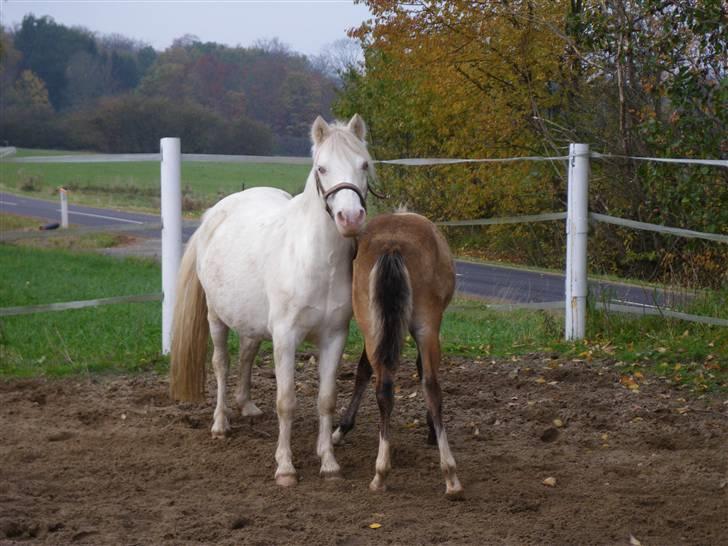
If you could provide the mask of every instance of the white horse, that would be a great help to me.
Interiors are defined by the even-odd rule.
[[[328,124],[319,116],[312,126],[313,164],[303,192],[295,197],[277,188],[254,188],[226,197],[205,213],[200,227],[191,239],[181,262],[172,344],[170,382],[173,399],[196,401],[204,399],[207,340],[210,333],[214,347],[212,361],[217,383],[217,398],[211,435],[222,438],[230,429],[225,398],[228,365],[227,336],[232,327],[240,336],[240,383],[235,397],[245,417],[262,413],[250,399],[251,367],[263,339],[273,340],[279,427],[275,480],[282,487],[297,484],[290,445],[291,426],[296,402],[294,376],[296,347],[306,338],[316,343],[319,349],[319,430],[317,448],[323,478],[338,478],[341,470],[334,456],[331,434],[336,397],[336,372],[343,353],[352,312],[351,283],[354,238],[364,226],[368,176],[373,176],[373,164],[365,144],[366,127],[358,113],[346,124]]]

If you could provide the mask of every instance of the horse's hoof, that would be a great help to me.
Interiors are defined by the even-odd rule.
[[[213,426],[211,430],[211,435],[213,439],[226,439],[227,435],[230,430],[230,426],[221,427],[217,427]]]
[[[247,402],[242,408],[241,413],[243,417],[257,417],[262,415],[263,413],[255,404],[251,402]]]
[[[329,471],[320,470],[320,475],[323,479],[328,480],[339,480],[344,479],[340,470],[327,470]]]
[[[460,486],[456,488],[455,487],[447,489],[445,495],[448,500],[453,501],[461,501],[465,499],[464,493],[464,489]]]
[[[344,434],[339,426],[333,433],[332,436],[332,441],[333,445],[338,446],[342,445],[343,443],[344,438]]]
[[[276,484],[282,487],[291,487],[297,485],[298,482],[296,474],[283,474],[275,477]]]
[[[387,484],[375,477],[372,481],[369,486],[369,490],[376,493],[383,493],[387,491]]]

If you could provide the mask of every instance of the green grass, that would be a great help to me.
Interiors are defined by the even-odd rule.
[[[728,326],[715,326],[655,316],[642,317],[594,310],[590,308],[588,312],[586,340],[568,344],[560,340],[550,344],[550,349],[560,352],[567,357],[585,359],[613,359],[628,379],[639,383],[643,377],[657,377],[675,385],[699,391],[717,391],[728,392]],[[728,318],[728,290],[714,292],[703,292],[690,306],[688,312],[720,318]]]
[[[156,162],[31,164],[2,161],[0,165],[0,190],[54,200],[58,187],[63,186],[70,190],[69,199],[72,203],[104,207],[125,208],[147,211],[159,211],[160,164]],[[238,164],[207,162],[184,162],[182,166],[182,184],[185,197],[183,205],[188,212],[199,212],[213,204],[223,196],[239,191],[244,187],[270,186],[277,187],[294,194],[301,191],[305,183],[310,167],[305,165],[267,164]]]
[[[501,358],[536,352],[557,353],[563,358],[586,360],[604,360],[615,363],[628,380],[638,384],[646,379],[655,378],[698,391],[728,392],[728,328],[653,317],[637,317],[589,309],[586,340],[572,343],[563,342],[563,313],[526,310],[506,313],[489,309],[479,300],[457,298],[445,315],[441,335],[444,353],[475,359]],[[95,308],[0,318],[0,376],[66,375],[99,371],[133,371],[150,368],[165,370],[167,360],[160,355],[161,317],[160,303],[122,304]],[[121,260],[89,253],[0,245],[0,307],[28,305],[154,292],[160,291],[160,270],[156,262],[133,259]],[[728,312],[727,293],[714,293],[695,302],[693,311],[725,317]],[[363,346],[361,335],[352,321],[345,357],[356,362]],[[414,358],[416,349],[410,338],[405,346],[405,356]],[[230,348],[237,351],[237,340],[231,335]],[[270,353],[270,343],[265,343],[261,351]]]
[[[42,149],[16,148],[16,153],[14,157],[45,156],[54,156],[77,155],[89,153],[93,153],[94,152],[74,151]]]
[[[132,371],[150,366],[160,361],[161,311],[159,302],[114,305],[85,309],[0,318],[0,376],[64,375],[106,370]],[[147,293],[160,291],[160,272],[157,263],[135,259],[120,260],[93,254],[0,245],[0,307],[19,306]]]
[[[11,231],[22,231],[37,230],[39,226],[47,223],[47,221],[37,218],[8,214],[0,214],[0,233]]]

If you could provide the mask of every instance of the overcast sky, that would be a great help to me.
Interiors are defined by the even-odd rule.
[[[186,34],[196,35],[203,41],[212,41],[233,46],[237,45],[248,46],[258,39],[277,37],[296,51],[307,54],[319,54],[324,45],[346,37],[346,30],[355,27],[368,18],[368,10],[362,4],[354,5],[353,0],[279,1],[225,0],[221,1],[187,0],[0,0],[0,13],[3,26],[11,27],[20,22],[25,15],[31,13],[37,16],[50,15],[59,23],[69,26],[83,26],[94,32],[105,34],[116,33],[151,44],[157,50],[166,49],[173,40]]]

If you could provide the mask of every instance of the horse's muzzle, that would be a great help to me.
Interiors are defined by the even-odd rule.
[[[345,237],[354,237],[358,235],[364,226],[366,215],[366,211],[362,208],[350,210],[339,210],[336,214],[334,219],[338,230]]]

